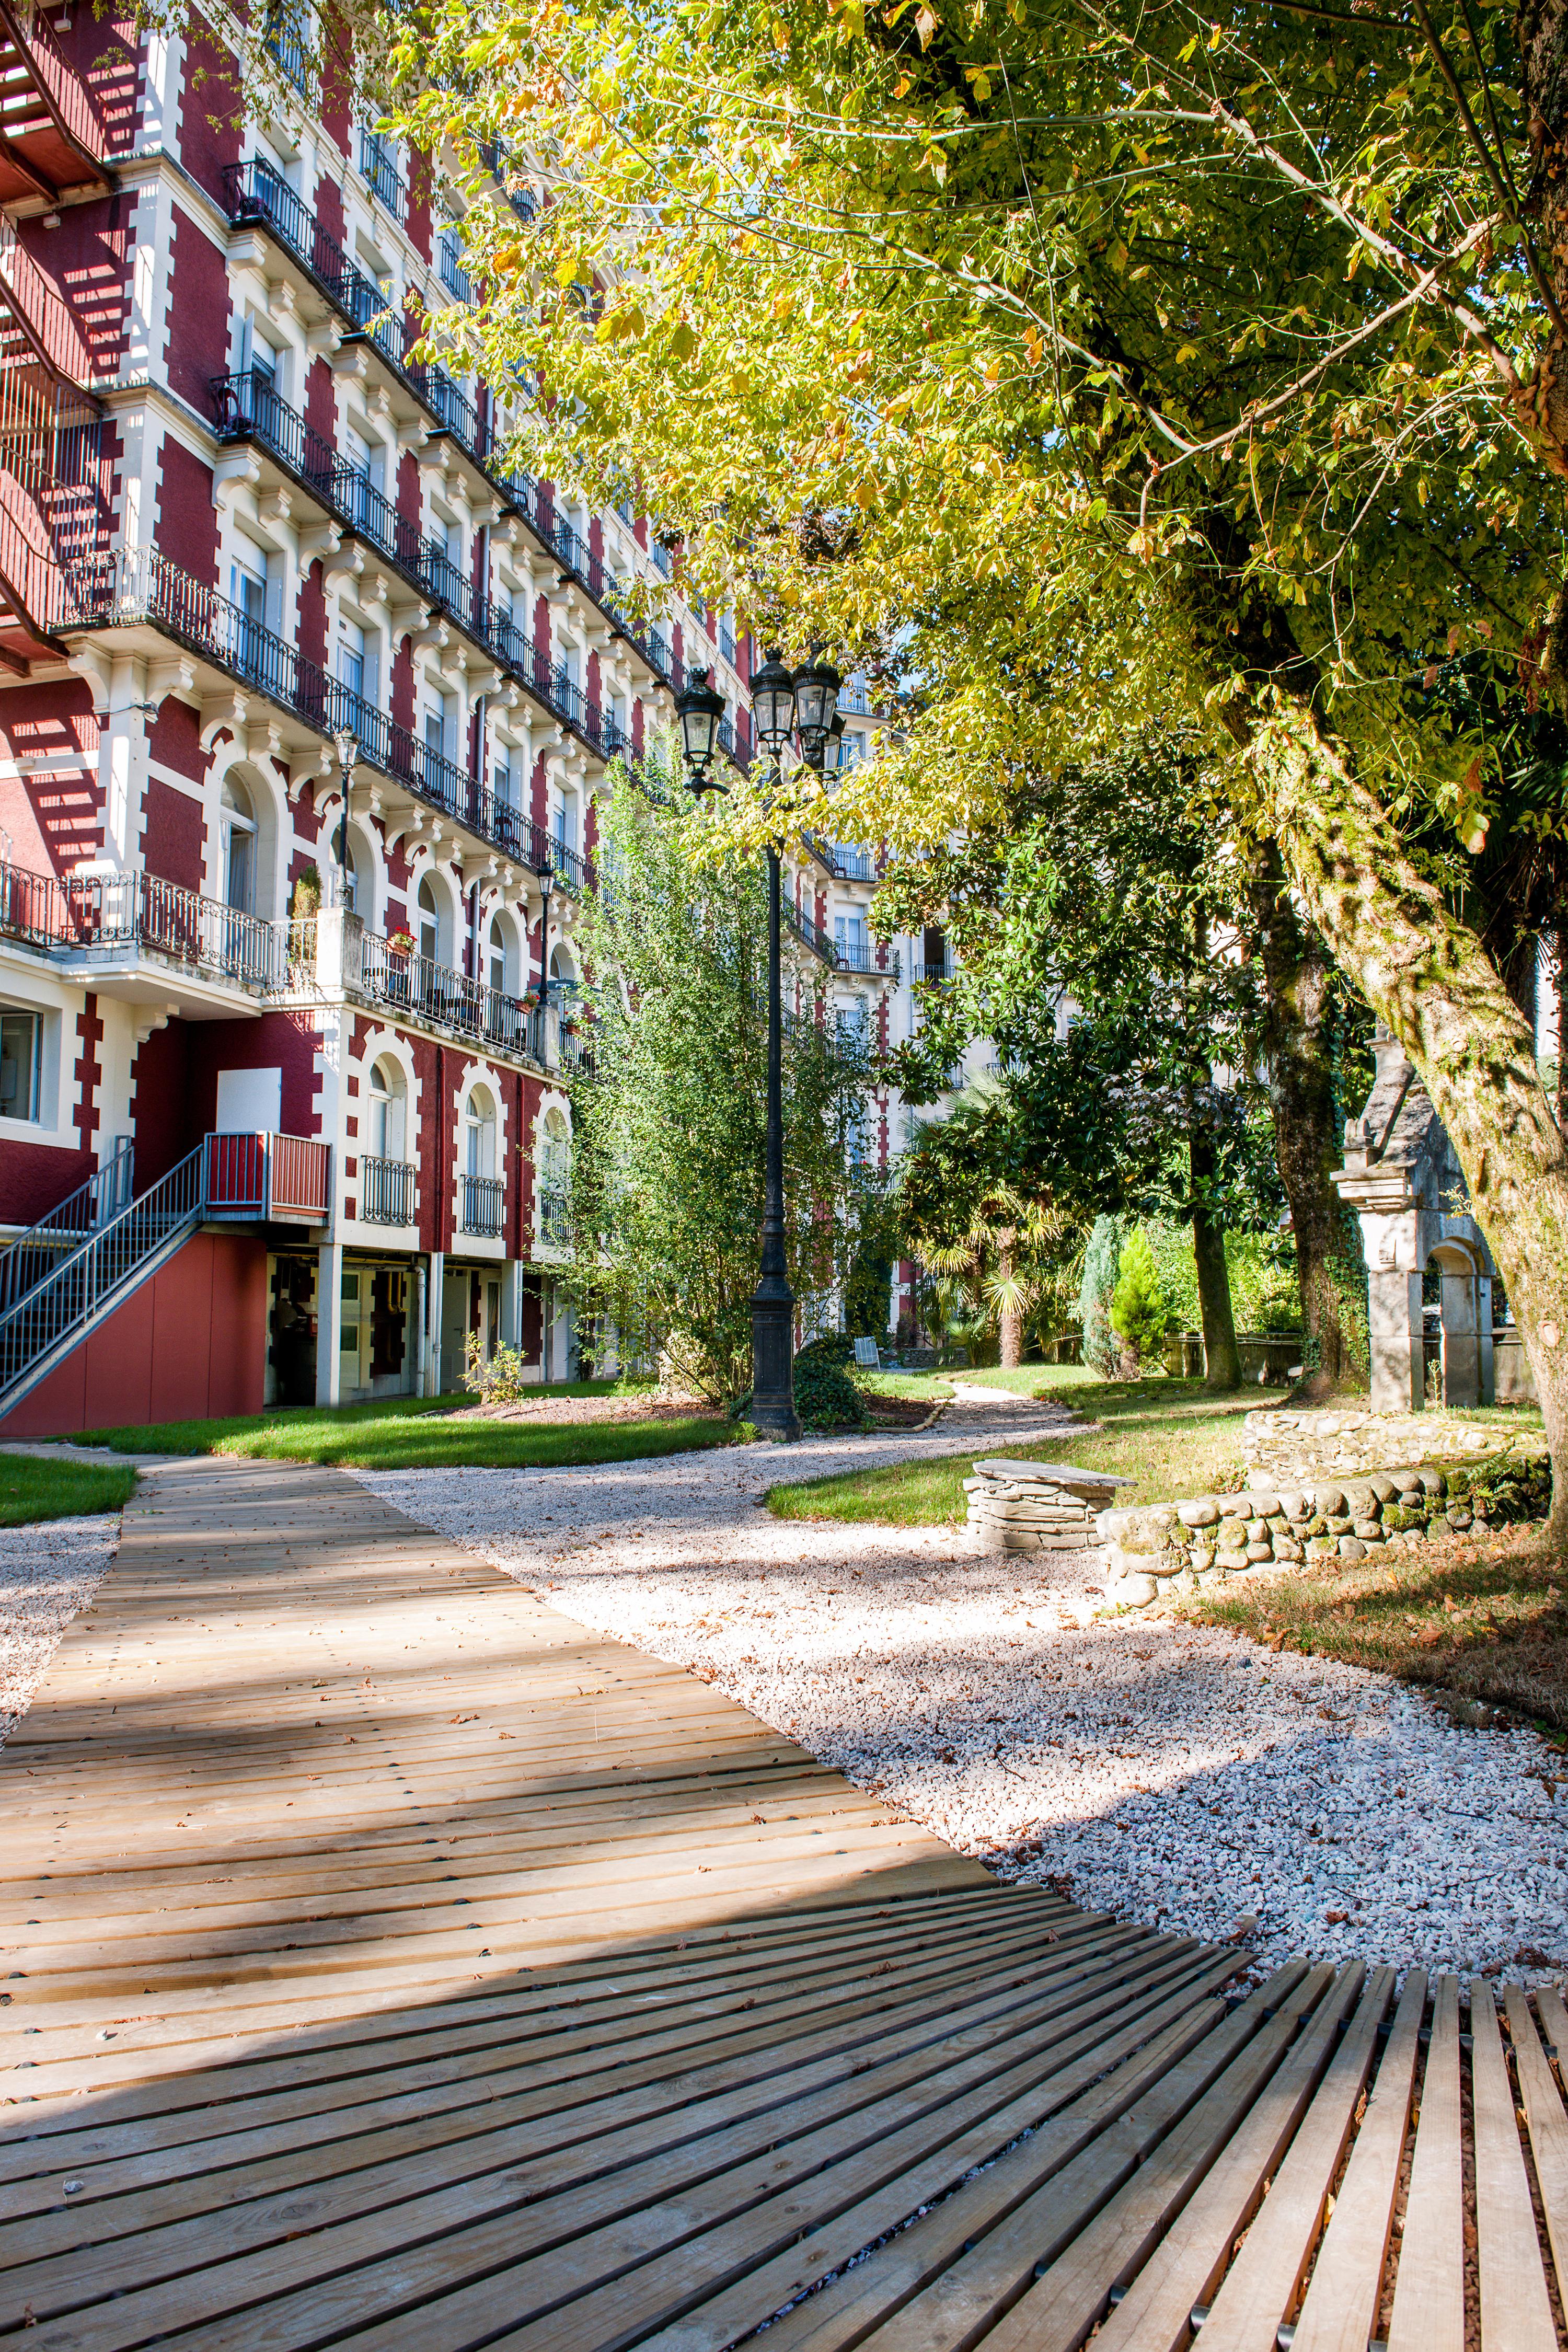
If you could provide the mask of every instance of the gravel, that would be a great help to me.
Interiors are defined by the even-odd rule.
[[[29,1704],[71,1619],[91,1600],[114,1555],[120,1530],[119,1514],[106,1514],[5,1528],[0,1536],[0,1741],[4,1740]]]
[[[952,1531],[780,1520],[753,1507],[772,1480],[973,1449],[1069,1426],[1058,1410],[1003,1402],[994,1394],[954,1406],[930,1433],[809,1440],[785,1455],[755,1447],[555,1471],[459,1469],[355,1474],[390,1502],[501,1567],[580,1623],[700,1671],[758,1716],[1005,1877],[1050,1881],[1087,1906],[1179,1932],[1246,1942],[1267,1965],[1293,1953],[1546,1979],[1568,1970],[1568,1784],[1556,1752],[1524,1729],[1462,1729],[1415,1690],[1361,1668],[1266,1650],[1224,1632],[1140,1619],[1096,1620],[1105,1570],[1098,1552],[972,1557]]]

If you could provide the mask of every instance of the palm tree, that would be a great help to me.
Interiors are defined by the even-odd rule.
[[[916,1234],[922,1259],[944,1293],[951,1325],[965,1322],[977,1331],[994,1324],[998,1331],[1001,1364],[1007,1369],[1020,1365],[1026,1325],[1056,1288],[1047,1261],[1058,1253],[1068,1230],[1068,1222],[1047,1196],[1026,1197],[1006,1182],[990,1184],[972,1201],[963,1228],[942,1238]]]

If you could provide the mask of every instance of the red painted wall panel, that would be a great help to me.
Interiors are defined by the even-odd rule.
[[[58,1434],[83,1429],[222,1414],[258,1412],[264,1408],[267,1300],[266,1241],[250,1235],[197,1234],[0,1423],[6,1438]]]
[[[212,417],[211,380],[228,373],[230,299],[226,255],[177,205],[174,207],[169,307],[170,329],[166,352],[170,387],[205,419]]]
[[[166,432],[162,446],[160,492],[153,540],[162,553],[202,584],[216,588],[218,535],[216,516],[213,502],[213,471],[191,451]]]
[[[75,1190],[91,1171],[91,1159],[88,1152],[8,1141],[0,1154],[0,1223],[29,1226]]]
[[[0,749],[13,761],[49,760],[51,768],[0,779],[0,825],[11,835],[14,862],[37,873],[68,873],[98,856],[102,845],[102,796],[97,778],[100,725],[85,679],[70,679],[36,686],[17,684],[0,694]]]
[[[181,161],[198,184],[221,204],[224,166],[239,159],[244,96],[232,53],[194,13],[186,28],[186,61],[179,130]]]
[[[153,775],[147,779],[141,859],[146,871],[185,888],[199,891],[202,885],[205,825],[201,803]]]
[[[148,735],[148,751],[151,762],[166,768],[199,785],[205,778],[209,758],[201,747],[199,713],[190,705],[168,695],[163,701]]]

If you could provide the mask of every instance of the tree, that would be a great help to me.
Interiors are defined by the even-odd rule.
[[[625,771],[600,806],[599,893],[585,905],[580,939],[593,1009],[592,1072],[574,1082],[571,1200],[575,1289],[584,1309],[612,1319],[625,1357],[647,1361],[662,1352],[703,1397],[727,1403],[750,1385],[751,1317],[763,1203],[766,1060],[766,884],[753,862],[699,865],[714,848],[711,814],[688,805],[658,805]],[[858,1150],[865,1055],[840,1037],[800,972],[788,969],[784,1065],[787,1262],[790,1281],[803,1305],[841,1283],[879,1208],[879,1181]],[[655,777],[669,755],[656,745],[648,756]]]
[[[1110,1314],[1110,1323],[1141,1365],[1158,1357],[1171,1318],[1171,1300],[1162,1282],[1150,1243],[1141,1228],[1134,1228],[1122,1244]]]
[[[480,226],[476,245],[493,291],[477,334],[492,363],[540,366],[554,399],[538,442],[541,461],[601,492],[643,483],[696,588],[874,661],[911,696],[903,740],[860,782],[857,829],[915,847],[993,823],[1016,775],[1126,738],[1152,709],[1181,714],[1222,758],[1226,828],[1276,845],[1292,895],[1340,968],[1410,1053],[1453,1139],[1522,1328],[1559,1472],[1568,1465],[1568,1155],[1534,1060],[1532,1032],[1473,920],[1464,866],[1520,818],[1489,742],[1436,691],[1456,659],[1555,695],[1568,663],[1563,485],[1568,478],[1568,77],[1559,71],[1564,0],[1510,17],[1454,1],[1411,16],[1244,4],[1215,23],[1182,1],[1008,0],[890,9],[681,5],[634,33],[617,5],[494,20],[445,5],[405,58],[440,80],[408,112],[428,139],[519,134],[539,159],[552,199],[533,238]],[[1554,1525],[1568,1531],[1568,1477],[1558,1477]]]
[[[1075,1202],[1081,1214],[1129,1207],[1176,1216],[1191,1228],[1210,1387],[1234,1390],[1240,1378],[1223,1235],[1227,1221],[1274,1213],[1273,1187],[1258,1201],[1246,1072],[1259,1048],[1261,968],[1250,952],[1245,866],[1215,833],[1202,769],[1191,745],[1150,728],[1115,757],[1020,782],[1003,835],[956,844],[895,873],[884,890],[885,923],[903,929],[943,912],[962,957],[955,981],[928,992],[925,1033],[902,1061],[906,1073],[931,1085],[972,1035],[994,1039],[1032,1180]],[[1216,1064],[1236,1074],[1216,1084]],[[1064,1036],[1058,1006],[1071,1015]]]
[[[961,1104],[951,1119],[928,1128],[904,1163],[901,1185],[905,1230],[929,1272],[948,1287],[950,1299],[971,1328],[994,1324],[998,1333],[1000,1362],[1006,1369],[1021,1364],[1026,1325],[1054,1295],[1064,1255],[1071,1252],[1072,1226],[1047,1190],[1024,1192],[987,1164],[989,1135],[982,1108]]]

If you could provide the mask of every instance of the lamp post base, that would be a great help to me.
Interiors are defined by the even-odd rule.
[[[801,1440],[802,1427],[795,1408],[793,1383],[793,1297],[783,1276],[764,1276],[753,1297],[753,1385],[748,1417],[762,1433],[775,1442],[793,1443]]]

